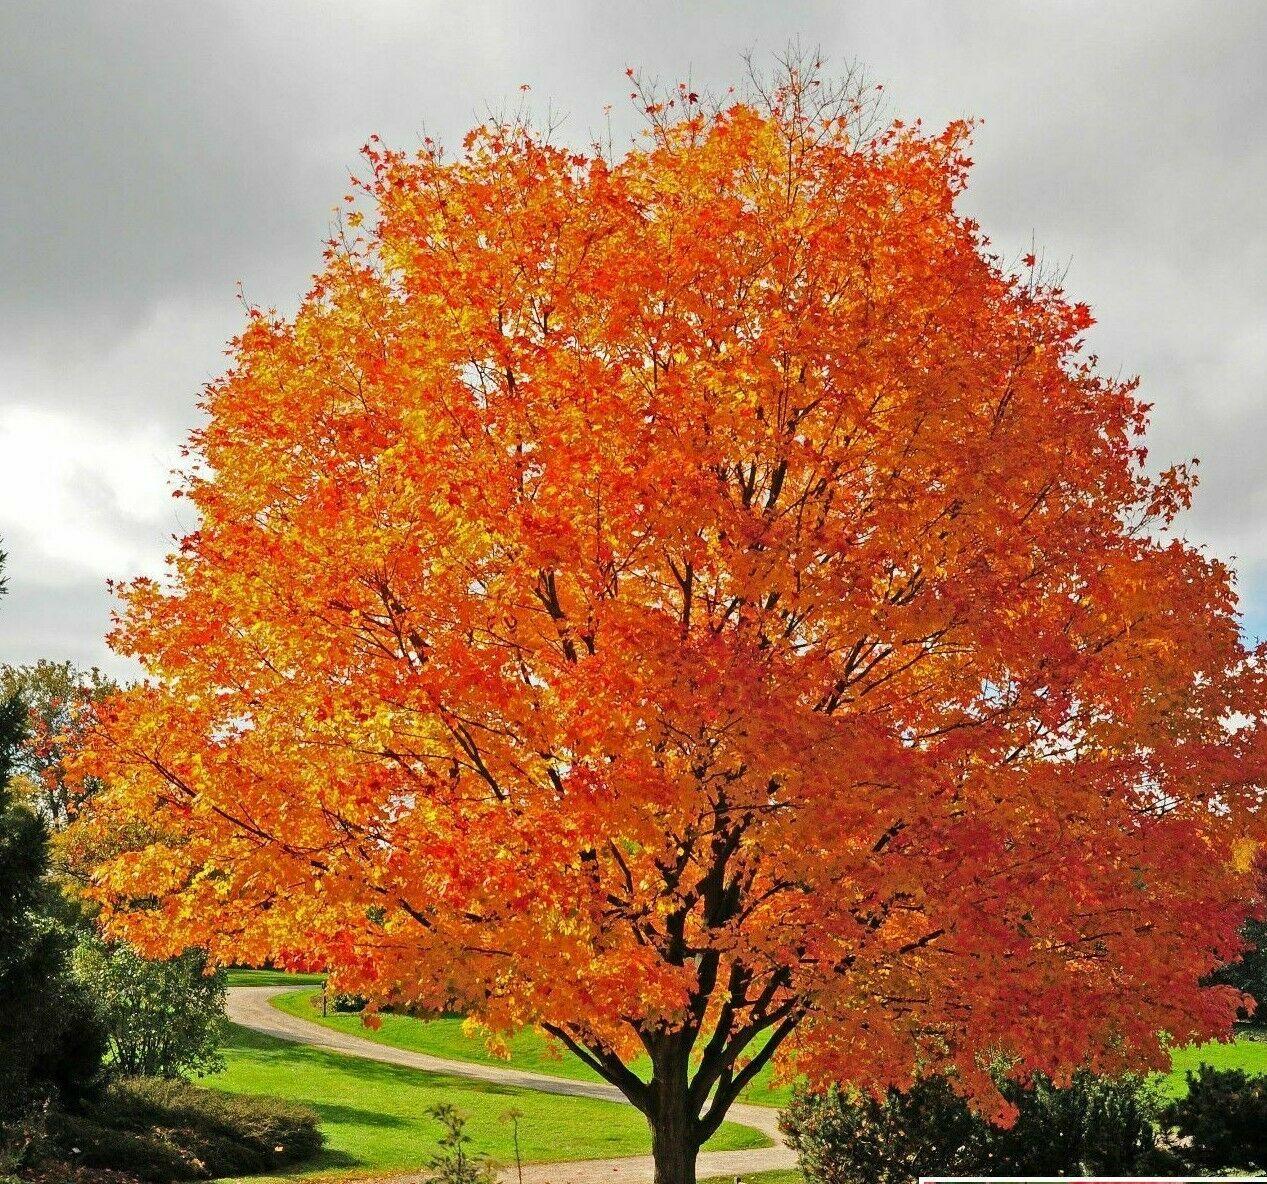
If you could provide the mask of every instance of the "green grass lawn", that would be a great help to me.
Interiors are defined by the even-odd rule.
[[[1162,1079],[1161,1087],[1165,1093],[1175,1097],[1181,1096],[1186,1090],[1186,1072],[1204,1064],[1220,1069],[1239,1069],[1251,1075],[1267,1074],[1267,1040],[1261,1032],[1241,1035],[1231,1042],[1213,1042],[1176,1049],[1172,1057],[1173,1071]]]
[[[598,1081],[599,1077],[572,1054],[564,1052],[561,1058],[551,1055],[546,1038],[532,1030],[522,1031],[509,1041],[511,1058],[506,1062],[489,1053],[481,1036],[467,1037],[462,1030],[463,1020],[457,1017],[423,1020],[397,1015],[382,1015],[382,1027],[376,1030],[366,1028],[358,1015],[332,1013],[324,1018],[313,1002],[320,999],[308,990],[299,990],[273,998],[272,1004],[288,1014],[382,1044],[450,1059],[513,1067],[517,1069],[573,1079]],[[749,1103],[781,1107],[790,1100],[791,1086],[772,1086],[770,1070],[767,1066],[744,1092],[742,1099]],[[636,1062],[632,1067],[645,1077],[649,1069],[648,1063]]]
[[[612,1102],[547,1094],[378,1063],[279,1040],[231,1025],[223,1072],[201,1080],[201,1084],[229,1092],[269,1095],[308,1104],[319,1113],[327,1144],[320,1158],[304,1166],[304,1174],[367,1174],[420,1168],[435,1151],[440,1125],[424,1111],[437,1102],[451,1102],[467,1115],[474,1149],[490,1154],[501,1163],[513,1162],[512,1127],[500,1118],[512,1108],[523,1112],[519,1124],[520,1143],[525,1163],[649,1154],[650,1140],[645,1121],[632,1107]],[[709,1149],[728,1150],[768,1145],[759,1132],[727,1122],[708,1145]]]
[[[324,982],[325,976],[321,974],[296,974],[278,970],[266,969],[232,968],[227,971],[227,981],[229,986],[319,986]]]

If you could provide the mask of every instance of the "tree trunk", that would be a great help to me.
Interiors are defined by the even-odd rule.
[[[696,1159],[701,1140],[699,1117],[690,1104],[688,1076],[686,1069],[689,1044],[673,1042],[657,1069],[657,1073],[651,1084],[652,1103],[647,1114],[652,1134],[652,1150],[655,1167],[655,1184],[696,1184]]]
[[[696,1123],[688,1113],[682,1097],[682,1105],[674,1112],[669,1108],[662,1108],[650,1117],[655,1184],[696,1184],[696,1160],[699,1148],[698,1136],[695,1130]]]

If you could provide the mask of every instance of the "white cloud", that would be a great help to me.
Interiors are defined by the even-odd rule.
[[[70,584],[93,578],[99,581],[158,571],[174,521],[166,492],[170,487],[169,473],[178,459],[178,441],[158,426],[136,423],[109,429],[67,412],[19,404],[0,409],[0,531],[8,548],[22,554],[29,576],[46,585]]]

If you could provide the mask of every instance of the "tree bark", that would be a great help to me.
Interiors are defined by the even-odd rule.
[[[696,1158],[703,1139],[697,1106],[693,1105],[689,1083],[689,1054],[694,1038],[694,1033],[675,1033],[653,1041],[652,1061],[656,1071],[649,1085],[650,1104],[646,1111],[652,1134],[652,1151],[655,1167],[655,1184],[696,1184]]]
[[[684,1096],[675,1112],[660,1108],[647,1118],[651,1126],[655,1184],[696,1184],[696,1160],[699,1149],[697,1122],[688,1111]]]

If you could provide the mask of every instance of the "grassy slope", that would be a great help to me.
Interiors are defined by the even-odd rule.
[[[229,986],[320,986],[324,981],[325,976],[321,974],[295,974],[279,970],[265,969],[234,968],[227,971],[227,981]]]
[[[275,998],[272,1003],[286,1013],[383,1044],[451,1059],[491,1064],[508,1064],[518,1069],[574,1079],[599,1081],[598,1076],[573,1055],[551,1056],[546,1039],[532,1030],[520,1032],[510,1042],[511,1060],[507,1063],[489,1053],[481,1036],[470,1037],[462,1033],[462,1019],[453,1017],[425,1021],[406,1016],[384,1015],[379,1030],[366,1028],[357,1015],[333,1014],[323,1018],[312,1004],[315,997],[309,990],[299,990]],[[744,1093],[743,1100],[751,1103],[782,1107],[790,1099],[791,1087],[772,1085],[768,1066]],[[634,1070],[645,1075],[650,1066],[635,1062]]]
[[[526,1163],[647,1154],[651,1145],[644,1119],[628,1105],[551,1095],[387,1065],[278,1040],[231,1025],[224,1072],[202,1080],[202,1084],[229,1092],[272,1095],[308,1104],[319,1112],[328,1147],[319,1159],[306,1166],[306,1173],[368,1173],[419,1168],[435,1152],[440,1126],[424,1111],[439,1101],[451,1102],[467,1115],[474,1148],[504,1163],[513,1160],[511,1125],[500,1120],[508,1109],[520,1109],[520,1143]],[[728,1122],[708,1146],[719,1150],[763,1146],[767,1142],[759,1133]]]

